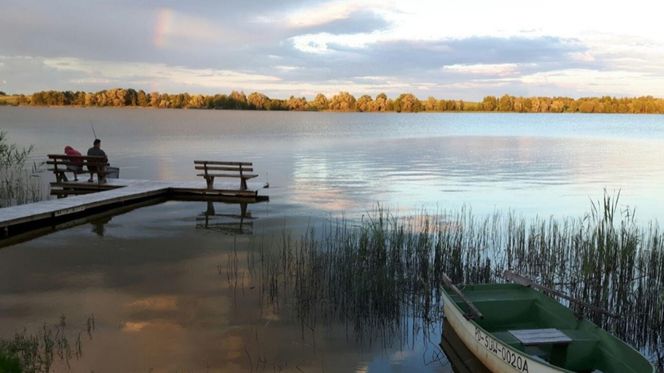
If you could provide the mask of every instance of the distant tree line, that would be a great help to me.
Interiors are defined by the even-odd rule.
[[[566,97],[520,97],[505,95],[499,97],[487,96],[480,102],[466,102],[462,100],[449,100],[430,97],[422,101],[410,93],[404,93],[394,99],[388,98],[383,92],[374,97],[366,95],[356,98],[348,92],[341,92],[329,98],[322,94],[318,94],[310,101],[303,97],[292,96],[287,99],[275,99],[258,92],[253,92],[247,96],[243,92],[233,91],[229,94],[204,95],[183,93],[173,94],[118,88],[99,91],[95,93],[78,91],[43,91],[27,95],[14,96],[13,104],[22,105],[49,106],[149,107],[157,108],[222,109],[253,110],[316,111],[365,112],[421,112],[470,111],[500,112],[549,113],[664,113],[664,99],[648,96],[631,98],[599,97],[590,97],[577,99]]]

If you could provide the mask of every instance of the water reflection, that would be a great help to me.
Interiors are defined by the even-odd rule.
[[[382,343],[366,344],[349,337],[345,323],[335,322],[302,330],[292,309],[284,302],[276,306],[264,303],[259,284],[259,273],[248,266],[250,256],[260,255],[258,243],[282,242],[284,227],[300,226],[300,221],[269,217],[248,205],[245,217],[261,218],[244,220],[243,231],[250,222],[256,239],[246,234],[209,234],[203,229],[193,229],[207,211],[207,202],[169,202],[114,217],[103,225],[103,238],[85,224],[5,248],[0,253],[0,336],[9,336],[19,328],[38,329],[43,320],[51,320],[64,314],[74,323],[84,323],[88,315],[95,314],[96,328],[94,339],[85,343],[83,356],[72,367],[77,371],[107,369],[111,371],[199,371],[210,370],[246,372],[261,370],[344,371],[383,370],[394,365],[424,372],[434,369],[422,363],[425,355],[429,365],[433,358],[420,349],[400,345],[398,338],[386,349]],[[213,203],[214,215],[226,214],[242,216],[242,206]],[[307,218],[302,229],[319,223]],[[298,229],[293,229],[293,237],[299,236]]]
[[[452,368],[455,373],[488,373],[490,372],[473,354],[463,343],[460,338],[445,318],[443,326],[442,340],[440,345],[448,360]]]
[[[385,333],[373,336],[370,343],[354,339],[355,322],[333,317],[333,312],[311,314],[303,324],[297,313],[306,309],[323,310],[333,302],[319,293],[318,302],[290,303],[288,295],[265,275],[277,269],[248,266],[252,259],[279,250],[278,243],[294,239],[329,216],[359,217],[379,202],[409,216],[423,207],[432,210],[470,204],[477,214],[509,209],[528,216],[571,215],[577,217],[588,211],[587,198],[601,196],[603,188],[622,188],[623,201],[636,208],[640,218],[660,217],[664,202],[660,186],[664,180],[662,143],[664,138],[664,116],[409,115],[332,114],[100,109],[62,109],[2,108],[0,120],[18,144],[35,144],[36,154],[58,153],[62,143],[88,144],[89,117],[94,114],[113,162],[123,168],[123,177],[142,179],[195,179],[191,164],[194,157],[217,159],[235,158],[254,162],[262,184],[269,175],[271,203],[253,207],[251,213],[235,205],[169,202],[89,225],[87,220],[61,226],[62,232],[47,228],[41,237],[28,241],[5,241],[0,252],[0,335],[5,336],[24,326],[33,329],[64,314],[81,324],[90,313],[97,317],[97,330],[75,370],[144,371],[264,370],[331,371],[402,370],[416,372],[449,369],[438,353],[439,332],[435,330],[425,339],[416,319],[404,317],[392,294],[380,297],[393,303],[377,316],[372,308],[381,304],[357,301],[349,314]],[[351,291],[333,293],[341,299],[364,299]],[[317,283],[349,284],[324,276]],[[368,279],[356,281],[362,285],[376,284]],[[450,257],[463,258],[463,252],[453,252]],[[470,269],[465,275],[483,275]],[[406,293],[415,304],[415,292]]]
[[[255,219],[247,208],[248,203],[238,203],[236,204],[224,203],[221,209],[222,212],[217,212],[218,208],[216,209],[213,201],[206,201],[206,210],[196,217],[196,228],[222,232],[229,234],[253,234],[253,220]],[[239,209],[239,213],[231,213],[227,212],[229,205],[236,205]]]
[[[105,229],[105,225],[109,223],[112,219],[114,215],[109,215],[104,217],[98,218],[90,219],[90,223],[92,226],[92,232],[96,234],[100,237],[104,236]]]
[[[93,114],[103,131],[109,153],[123,170],[123,177],[143,179],[195,180],[191,162],[195,158],[252,160],[259,177],[258,186],[268,181],[274,188],[269,191],[277,211],[285,215],[302,215],[364,212],[377,202],[414,211],[437,204],[453,207],[471,203],[477,212],[490,213],[494,208],[515,210],[530,215],[583,214],[588,199],[600,196],[604,188],[622,189],[625,202],[637,208],[642,218],[658,218],[664,206],[664,197],[657,188],[664,180],[662,144],[664,140],[664,116],[597,115],[433,114],[384,114],[296,113],[162,110],[2,108],[0,119],[9,135],[19,143],[35,145],[35,155],[59,152],[63,143],[88,144],[89,118]]]

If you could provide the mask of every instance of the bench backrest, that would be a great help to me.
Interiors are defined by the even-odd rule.
[[[245,172],[253,172],[253,162],[234,162],[218,161],[194,160],[195,170],[203,170],[205,174],[212,171],[226,171],[237,172],[241,175]]]
[[[108,161],[107,157],[101,156],[73,156],[57,154],[48,154],[48,159],[47,164],[54,166],[53,171],[62,171],[66,170],[66,167],[70,165],[83,166],[102,166],[107,165]]]

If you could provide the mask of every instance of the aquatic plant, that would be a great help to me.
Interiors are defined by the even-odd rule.
[[[69,369],[71,359],[79,359],[82,355],[82,332],[74,332],[67,330],[66,316],[61,316],[58,322],[53,325],[44,324],[36,333],[29,333],[26,329],[17,333],[10,339],[0,339],[0,372],[49,372],[56,362],[63,362]],[[91,339],[95,327],[94,314],[86,320],[87,335]]]
[[[0,208],[13,205],[37,201],[42,199],[43,192],[38,173],[40,171],[38,165],[33,162],[31,169],[27,169],[30,155],[32,151],[32,146],[25,148],[20,148],[14,144],[9,144],[5,131],[0,131]]]
[[[299,239],[294,239],[285,231],[278,242],[263,243],[258,251],[248,256],[249,276],[258,284],[263,305],[279,310],[292,309],[303,331],[314,331],[320,323],[343,322],[347,327],[347,334],[355,338],[388,343],[396,339],[407,343],[417,329],[427,338],[427,330],[436,330],[442,322],[440,298],[442,273],[446,273],[457,283],[503,282],[502,273],[510,269],[603,310],[590,309],[559,299],[578,313],[641,349],[662,365],[664,322],[664,237],[656,224],[636,225],[633,211],[618,208],[619,192],[615,197],[607,194],[583,218],[571,219],[537,218],[528,220],[513,213],[498,213],[482,218],[475,218],[470,209],[398,218],[380,207],[357,222],[341,220],[331,222],[318,230],[311,228]]]

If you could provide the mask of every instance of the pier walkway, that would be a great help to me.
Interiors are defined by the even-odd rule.
[[[215,201],[238,203],[255,203],[269,200],[268,196],[259,196],[257,190],[217,189],[207,189],[201,181],[166,181],[115,179],[109,179],[106,184],[88,183],[84,181],[60,183],[53,186],[69,190],[71,194],[84,193],[88,194],[74,195],[64,198],[54,199],[0,209],[0,237],[5,237],[34,228],[41,226],[58,224],[64,221],[76,219],[110,209],[138,203],[155,198],[186,200]],[[90,193],[91,188],[101,190]]]

